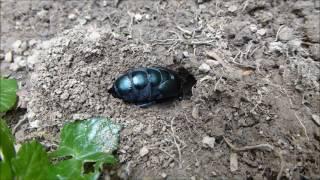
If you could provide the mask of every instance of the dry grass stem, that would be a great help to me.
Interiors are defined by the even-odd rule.
[[[273,146],[269,144],[261,144],[249,146],[245,146],[240,148],[236,147],[231,143],[224,137],[223,138],[226,143],[232,150],[236,152],[245,151],[256,149],[266,150],[269,151],[273,151],[280,159],[280,170],[277,176],[277,180],[280,180],[283,172],[284,166],[284,160],[282,154],[278,151],[275,150],[274,146]]]
[[[298,120],[300,124],[304,130],[305,135],[307,138],[309,142],[310,140],[310,139],[307,133],[307,129],[306,128],[299,117],[295,111],[295,116]]]

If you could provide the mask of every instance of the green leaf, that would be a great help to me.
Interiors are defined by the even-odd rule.
[[[0,119],[0,158],[2,161],[3,162],[9,162],[10,164],[10,160],[15,156],[14,142],[14,139],[8,126],[4,120],[2,119]]]
[[[97,180],[100,174],[99,172],[91,173],[87,174],[83,174],[82,165],[82,161],[74,159],[70,159],[68,160],[62,161],[57,164],[54,166],[50,167],[48,177],[48,179],[52,179],[67,180],[71,179],[84,180]]]
[[[17,81],[13,79],[4,79],[0,78],[0,112],[5,112],[9,110],[15,105],[17,98],[16,94],[17,88]]]
[[[96,168],[101,167],[105,163],[112,165],[115,165],[117,161],[115,157],[111,153],[118,148],[120,125],[112,123],[109,119],[103,118],[93,118],[86,120],[78,121],[66,124],[63,128],[61,134],[61,141],[59,147],[56,151],[51,154],[51,157],[65,157],[70,156],[74,158],[83,162],[96,162]]]
[[[23,180],[41,180],[46,179],[50,165],[47,155],[46,151],[44,149],[41,144],[35,141],[31,141],[22,145],[16,157],[11,161],[14,174],[16,178],[14,179]]]
[[[6,123],[3,119],[0,119],[0,179],[4,179],[8,180],[13,179],[13,176],[11,166],[11,159],[15,157],[15,152],[13,142],[14,144],[14,139],[9,128]]]
[[[13,176],[10,164],[9,162],[2,162],[4,161],[0,162],[0,179],[3,180],[12,180],[13,178]]]

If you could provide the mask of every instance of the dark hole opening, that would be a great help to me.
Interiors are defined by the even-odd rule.
[[[94,172],[94,168],[95,162],[85,162],[84,165],[84,174],[88,174],[89,173]]]
[[[176,71],[180,78],[181,76],[182,80],[182,99],[190,99],[192,96],[192,88],[196,83],[197,82],[194,76],[184,68],[182,67],[178,67]]]

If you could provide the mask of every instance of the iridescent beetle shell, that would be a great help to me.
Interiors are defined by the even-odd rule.
[[[127,102],[134,103],[141,105],[148,104],[172,98],[179,97],[181,94],[181,80],[179,76],[174,72],[168,69],[160,67],[152,67],[148,68],[141,68],[133,69],[117,78],[112,87],[109,91],[114,97],[119,98]]]

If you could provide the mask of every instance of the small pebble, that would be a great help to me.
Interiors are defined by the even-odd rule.
[[[164,178],[168,177],[167,176],[167,174],[165,173],[161,173],[161,177]]]
[[[59,97],[63,100],[64,100],[68,99],[69,95],[70,94],[66,91]]]
[[[231,5],[228,9],[229,12],[233,12],[237,11],[238,7],[234,5]]]
[[[253,32],[257,32],[258,27],[254,24],[251,24],[249,27],[252,33]]]
[[[139,153],[141,157],[143,157],[149,153],[149,151],[147,147],[145,146],[141,148]]]
[[[184,58],[188,58],[190,56],[188,52],[187,51],[183,51],[182,54]]]
[[[198,104],[194,106],[193,105],[192,113],[192,117],[195,119],[199,119],[200,117],[199,106],[201,105]]]
[[[87,20],[85,19],[79,19],[78,21],[80,25],[85,25],[87,22]]]
[[[267,35],[266,34],[266,29],[259,29],[258,31],[257,29],[257,34],[261,36]]]
[[[15,52],[19,51],[20,45],[21,47],[22,41],[20,40],[15,41],[12,45],[12,47]]]
[[[279,40],[284,41],[288,41],[294,39],[294,30],[292,28],[286,27],[284,27],[279,31],[278,36]]]
[[[105,7],[109,4],[108,3],[107,0],[105,0],[102,2],[102,6]]]
[[[236,153],[231,153],[230,156],[230,168],[231,172],[237,171],[238,169],[238,157]]]
[[[153,131],[152,126],[149,125],[146,130],[145,133],[146,135],[151,136],[153,135]]]
[[[175,164],[174,162],[170,163],[169,167],[170,166],[172,169],[175,165]]]
[[[281,42],[271,42],[268,47],[270,48],[268,49],[272,52],[283,52],[286,48],[285,44],[284,44]]]
[[[93,32],[89,34],[88,39],[92,41],[98,41],[101,37],[100,33],[96,31],[93,31]]]
[[[204,2],[204,0],[197,0],[197,3],[200,4]]]
[[[152,17],[148,14],[145,15],[146,20],[150,20],[151,18]]]
[[[145,126],[141,123],[137,124],[139,125],[134,126],[133,131],[137,133],[140,133],[144,127]]]
[[[205,147],[207,147],[214,148],[215,140],[215,138],[213,137],[206,136],[204,137],[203,138],[202,142]]]
[[[141,21],[143,16],[140,14],[135,14],[134,17],[135,21]]]
[[[44,19],[48,17],[48,11],[43,9],[41,11],[37,12],[37,16],[41,19]]]
[[[14,71],[18,71],[20,67],[19,66],[17,63],[11,63],[9,67],[10,70]]]
[[[12,51],[10,51],[6,53],[5,56],[4,61],[9,63],[13,62],[13,55]]]
[[[314,60],[319,61],[320,61],[320,44],[313,44],[310,48],[311,56]]]
[[[69,14],[68,17],[68,19],[73,20],[75,20],[76,19],[76,15],[74,14]]]
[[[88,15],[84,17],[86,20],[91,20],[93,18],[89,15]]]
[[[37,41],[35,39],[31,39],[28,43],[30,47],[32,47],[37,44]]]
[[[27,62],[24,58],[20,57],[22,58],[19,58],[20,60],[16,62],[18,64],[19,68],[24,68],[25,66],[26,68]]]
[[[30,127],[33,128],[38,128],[40,123],[40,121],[39,120],[36,120],[29,122]]]
[[[299,39],[294,39],[289,41],[288,40],[288,45],[291,50],[296,50],[300,48],[301,48],[302,41]]]
[[[313,121],[319,126],[320,126],[320,119],[319,115],[313,114],[312,117]]]
[[[204,72],[209,72],[210,70],[210,66],[208,64],[204,63],[202,63],[199,68],[199,71]]]
[[[214,176],[217,176],[217,173],[214,171],[213,171],[210,173]]]
[[[38,62],[39,58],[38,53],[35,53],[27,57],[27,60],[28,64],[27,64],[30,69],[33,69],[35,64]]]
[[[28,45],[27,41],[23,41],[21,44],[20,49],[21,52],[26,51],[28,49]]]
[[[210,67],[214,67],[219,65],[221,63],[215,60],[206,60],[206,65],[207,63]]]
[[[200,4],[199,7],[199,9],[206,9],[206,6],[204,4]]]

